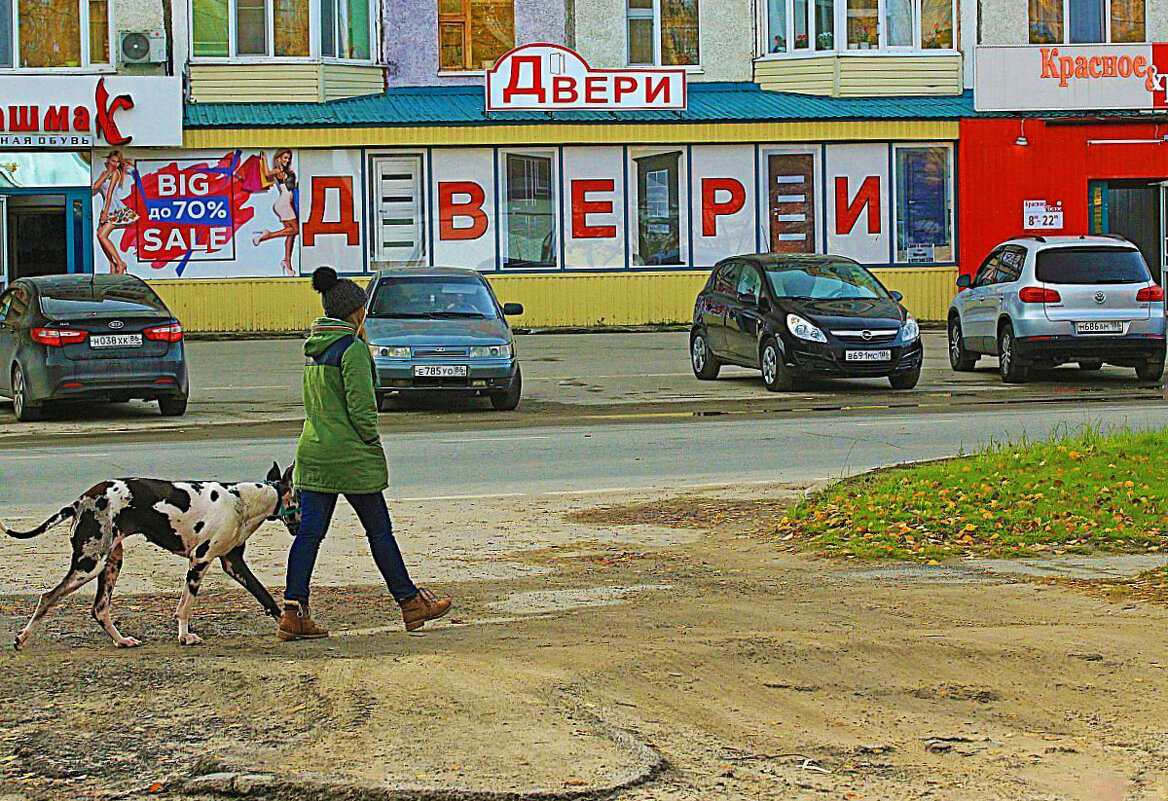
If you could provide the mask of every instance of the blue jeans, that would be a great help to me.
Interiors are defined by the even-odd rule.
[[[306,604],[309,600],[311,576],[321,544],[327,532],[339,495],[330,493],[323,493],[304,490],[300,494],[301,518],[300,527],[289,552],[287,583],[284,598]],[[392,525],[384,497],[381,493],[344,495],[355,511],[365,531],[375,563],[382,575],[392,596],[399,602],[408,600],[417,594],[418,590],[411,580],[400,551],[392,533]]]

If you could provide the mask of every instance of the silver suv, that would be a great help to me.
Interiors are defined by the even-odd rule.
[[[1016,384],[1026,380],[1032,368],[1046,368],[1076,361],[1081,370],[1099,370],[1104,363],[1135,368],[1139,379],[1153,381],[1161,379],[1165,360],[1164,290],[1154,282],[1140,251],[1126,239],[1110,236],[1051,237],[1027,236],[1009,240],[995,248],[973,276],[961,275],[956,284],[962,289],[952,301],[948,316],[950,366],[956,371],[972,371],[980,355],[997,355],[1003,381]]]

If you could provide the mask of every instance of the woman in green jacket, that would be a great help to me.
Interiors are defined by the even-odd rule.
[[[283,613],[277,634],[285,640],[326,637],[329,633],[315,624],[309,613],[309,585],[314,564],[340,494],[344,494],[363,525],[376,564],[402,611],[406,629],[411,631],[448,612],[452,601],[413,585],[396,542],[383,492],[388,487],[388,471],[377,428],[373,361],[364,338],[366,292],[352,280],[340,279],[332,268],[323,267],[313,272],[312,285],[322,296],[325,316],[315,321],[304,347],[306,363],[302,385],[306,419],[297,447],[294,482],[300,496],[301,524],[290,551]]]

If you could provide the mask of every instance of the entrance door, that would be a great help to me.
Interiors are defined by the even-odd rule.
[[[1108,232],[1125,237],[1140,249],[1151,271],[1155,274],[1164,263],[1164,244],[1162,228],[1162,202],[1163,188],[1158,184],[1113,181],[1108,183],[1107,202]]]
[[[20,278],[68,273],[72,252],[72,226],[65,194],[21,194],[7,196],[6,230],[8,242],[8,262],[7,267],[9,280]]]
[[[425,261],[426,255],[421,156],[415,155],[373,157],[373,198],[376,217],[376,232],[371,255],[374,261],[400,263]]]
[[[770,251],[776,253],[814,253],[816,249],[815,226],[815,190],[814,186],[815,158],[813,154],[771,154],[768,160],[768,178]]]

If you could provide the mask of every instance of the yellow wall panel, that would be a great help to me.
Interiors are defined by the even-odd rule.
[[[525,305],[525,314],[514,322],[528,328],[638,325],[689,322],[694,300],[709,274],[705,271],[506,275],[488,277],[501,302],[519,302]],[[321,314],[319,296],[312,290],[308,279],[274,279],[188,280],[158,280],[151,283],[189,332],[278,332],[303,330]],[[891,268],[874,271],[889,289],[903,292],[905,305],[922,321],[944,321],[949,302],[955,291],[956,268],[923,267],[919,268]]]
[[[845,55],[798,58],[760,59],[755,62],[755,82],[767,90],[847,97],[884,96],[959,95],[964,88],[961,55],[924,56],[858,55],[850,53]]]

